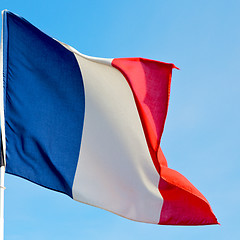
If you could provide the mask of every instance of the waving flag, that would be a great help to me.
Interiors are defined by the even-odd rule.
[[[71,47],[48,36],[22,18],[7,11],[3,11],[3,93],[2,116],[3,147],[6,165],[6,172],[22,177],[47,188],[64,193],[78,201],[102,208],[132,220],[158,224],[186,225],[217,224],[216,219],[207,200],[187,179],[177,172],[169,168],[160,146],[160,142],[167,113],[172,69],[176,67],[171,64],[140,58],[104,59],[85,56]]]

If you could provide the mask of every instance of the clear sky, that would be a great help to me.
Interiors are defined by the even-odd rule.
[[[7,9],[22,16],[49,35],[74,47],[84,54],[100,57],[143,57],[173,63],[182,70],[174,70],[172,82],[169,110],[161,145],[170,167],[178,171],[188,178],[207,198],[221,226],[182,227],[162,226],[133,222],[103,210],[81,204],[62,194],[42,188],[27,181],[10,175],[6,175],[5,208],[5,239],[10,240],[94,239],[113,240],[185,239],[220,239],[237,239],[240,235],[239,222],[240,206],[239,202],[240,194],[240,148],[239,144],[240,120],[239,102],[240,98],[240,79],[239,75],[240,63],[240,0],[202,0],[198,1],[186,0],[163,1],[159,0],[123,0],[119,1],[91,0],[86,1],[76,0],[61,1],[51,0],[23,0],[0,0],[0,10]]]

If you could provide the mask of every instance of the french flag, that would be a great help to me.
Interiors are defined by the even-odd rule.
[[[73,48],[48,36],[24,19],[8,11],[3,11],[3,23],[2,46],[1,50],[3,79],[1,85],[3,96],[1,100],[1,125],[4,160],[6,167],[6,172],[19,176],[42,186],[66,194],[77,201],[104,209],[129,219],[142,222],[168,225],[201,225],[218,223],[206,198],[184,177],[174,170],[170,169],[160,147],[160,143],[168,108],[172,70],[176,66],[172,64],[141,58],[126,58],[106,59],[90,57],[80,53]]]

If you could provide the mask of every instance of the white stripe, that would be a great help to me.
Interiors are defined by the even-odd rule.
[[[105,64],[111,66],[111,63],[113,59],[111,58],[101,58],[89,56],[83,54],[78,51],[74,48],[66,44],[55,39],[57,41],[61,44],[66,48],[72,52],[76,55],[80,56],[90,61],[92,61],[98,63]]]
[[[95,61],[75,53],[82,72],[85,92],[85,116],[82,140],[78,163],[72,191],[74,199],[85,203],[105,209],[127,218],[134,220],[154,223],[158,223],[159,221],[163,200],[158,188],[159,180],[159,175],[156,170],[151,159],[138,113],[132,93],[127,82],[120,72],[111,66],[111,60],[99,61]]]

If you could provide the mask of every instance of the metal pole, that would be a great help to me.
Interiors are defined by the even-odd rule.
[[[0,185],[0,240],[4,240],[4,189],[5,191],[4,182],[5,170],[5,166],[1,166],[1,170]]]
[[[3,94],[2,96],[3,90],[3,24],[2,26],[1,38],[0,55],[0,108],[1,128],[1,137],[0,141],[1,147],[0,152],[0,173],[1,171],[0,180],[0,240],[3,240],[4,238],[4,192],[5,188],[4,185],[5,165],[3,157],[4,156],[3,149],[2,135],[3,125],[2,127],[3,121]],[[3,11],[2,13],[2,21],[3,19]]]

